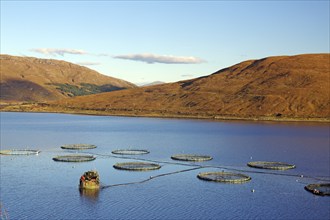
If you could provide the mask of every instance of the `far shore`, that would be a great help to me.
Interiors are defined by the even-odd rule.
[[[65,107],[67,108],[59,107],[42,106],[35,104],[23,104],[0,104],[0,112],[16,112],[51,113],[76,114],[84,115],[107,116],[137,117],[165,118],[190,119],[195,119],[216,120],[220,121],[225,120],[250,121],[263,121],[286,122],[309,122],[328,123],[330,122],[330,118],[320,118],[312,117],[308,118],[290,117],[263,116],[251,116],[223,115],[201,114],[187,114],[183,113],[179,114],[168,113],[153,111],[146,112],[142,111],[126,110],[107,110],[81,109],[73,108]]]

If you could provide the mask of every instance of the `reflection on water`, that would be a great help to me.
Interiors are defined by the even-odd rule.
[[[79,191],[81,196],[94,202],[96,202],[98,199],[100,190],[98,189],[85,189],[79,188]]]
[[[6,209],[10,219],[220,219],[330,219],[330,197],[320,197],[306,191],[304,185],[320,181],[315,176],[329,177],[330,173],[329,124],[241,122],[217,122],[198,120],[186,120],[90,116],[55,114],[1,113],[1,149],[38,149],[42,152],[37,156],[0,156],[0,201]],[[161,169],[145,172],[126,172],[114,169],[113,164],[132,161],[127,159],[113,156],[112,150],[129,148],[146,149],[151,153],[133,157],[157,162],[161,165]],[[79,152],[95,155],[97,160],[81,163],[57,163],[52,160],[54,156],[78,152],[61,149],[61,145],[78,143],[95,144],[97,148]],[[243,184],[225,184],[198,180],[197,175],[201,172],[217,172],[222,170],[230,172],[238,171],[251,177],[250,181]],[[96,191],[79,190],[78,182],[81,174],[87,170],[97,170],[104,186],[117,185]],[[213,160],[195,163],[206,166],[198,169],[180,164],[168,163],[172,161],[171,156],[177,154],[211,155]],[[262,171],[246,166],[250,161],[279,161],[297,165],[295,169],[283,171]],[[122,183],[139,183],[126,185]]]

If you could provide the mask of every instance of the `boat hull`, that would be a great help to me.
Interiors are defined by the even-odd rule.
[[[80,185],[79,187],[82,189],[98,189],[100,188],[99,184],[93,181],[82,181],[81,180]]]
[[[80,179],[79,186],[80,189],[99,189],[100,187],[100,181],[98,172],[91,170],[93,171],[88,171],[83,174]]]

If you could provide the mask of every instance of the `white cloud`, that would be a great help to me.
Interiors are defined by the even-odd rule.
[[[155,63],[174,64],[196,64],[205,62],[205,61],[199,58],[194,57],[190,56],[185,57],[181,56],[164,55],[146,54],[134,54],[124,55],[114,56],[114,58],[131,60],[145,62],[151,64]]]
[[[94,62],[90,62],[86,61],[88,62],[79,62],[75,64],[86,66],[99,65],[102,63]]]
[[[72,49],[65,49],[47,48],[37,48],[35,49],[31,49],[31,51],[47,55],[51,55],[54,56],[58,55],[65,56],[63,55],[68,54],[83,55],[88,53],[82,50]]]

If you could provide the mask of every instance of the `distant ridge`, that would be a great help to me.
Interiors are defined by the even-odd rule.
[[[330,117],[330,54],[303,54],[305,55],[268,57],[260,60],[249,60],[218,71],[211,75],[189,80],[165,84],[99,94],[62,100],[50,103],[45,106],[27,106],[26,110],[51,111],[94,114],[169,117],[182,117],[228,119],[282,120],[300,120],[329,121]]]
[[[158,81],[153,81],[155,82],[147,83],[140,85],[140,87],[142,87],[151,86],[164,84],[166,82]]]
[[[0,83],[1,88],[0,99],[3,102],[28,102],[56,100],[63,98],[97,93],[130,88],[135,88],[135,85],[126,81],[103,75],[95,71],[88,68],[71,63],[63,61],[51,59],[41,59],[30,57],[21,57],[6,55],[0,55],[1,66],[0,73],[1,78]]]

